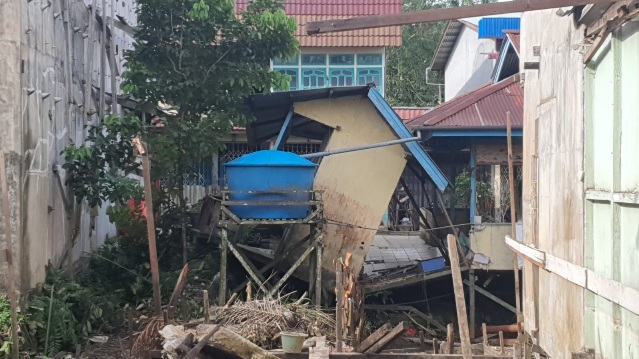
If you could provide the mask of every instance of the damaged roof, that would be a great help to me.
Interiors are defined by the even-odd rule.
[[[515,75],[496,83],[489,83],[475,90],[455,98],[436,107],[431,111],[407,123],[408,127],[423,129],[430,127],[441,127],[474,128],[478,127],[491,128],[506,127],[506,112],[510,111],[513,127],[521,127],[523,123],[523,90],[519,83],[519,77]]]
[[[258,94],[249,97],[247,103],[256,119],[247,126],[247,136],[250,142],[260,142],[277,136],[289,111],[295,103],[308,101],[353,96],[360,96],[367,97],[375,107],[381,116],[399,139],[411,138],[413,135],[404,124],[392,108],[384,99],[380,93],[371,86],[355,86],[353,87],[339,87]],[[445,190],[449,183],[447,179],[435,163],[418,142],[410,142],[402,144],[403,148],[411,154],[414,159],[441,191]],[[292,118],[290,135],[308,138],[324,139],[329,130],[327,126],[295,113]],[[363,125],[370,119],[362,119]]]

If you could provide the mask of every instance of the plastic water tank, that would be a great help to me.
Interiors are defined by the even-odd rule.
[[[284,191],[312,191],[316,164],[293,153],[274,150],[264,150],[248,154],[229,162],[225,164],[227,186],[230,191],[283,191],[279,193],[231,193],[230,200],[234,201],[267,202],[301,202],[310,200],[310,194],[305,192],[297,193],[288,193]],[[310,206],[304,205],[238,205],[230,206],[230,210],[242,219],[303,219],[310,213]]]

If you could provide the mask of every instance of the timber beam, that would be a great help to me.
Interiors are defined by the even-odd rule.
[[[456,20],[464,18],[475,17],[531,11],[592,4],[605,4],[617,2],[613,0],[530,0],[528,1],[512,1],[464,6],[390,14],[357,17],[346,19],[331,19],[322,21],[310,22],[305,26],[309,35],[335,32],[366,29],[443,21]]]

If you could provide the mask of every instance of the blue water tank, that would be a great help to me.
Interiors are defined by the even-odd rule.
[[[282,191],[282,193],[231,193],[230,200],[234,201],[267,202],[301,202],[310,200],[310,193],[286,193],[286,191],[312,191],[316,164],[293,153],[274,150],[264,150],[245,155],[225,164],[227,185],[230,191]],[[241,219],[303,219],[309,214],[310,206],[274,205],[239,205],[230,206],[230,210]]]

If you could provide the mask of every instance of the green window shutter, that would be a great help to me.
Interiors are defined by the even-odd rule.
[[[303,89],[320,88],[327,87],[327,76],[325,68],[302,68],[302,81],[301,88]]]
[[[355,72],[353,68],[334,68],[330,70],[330,87],[341,86],[351,86],[355,85]]]

